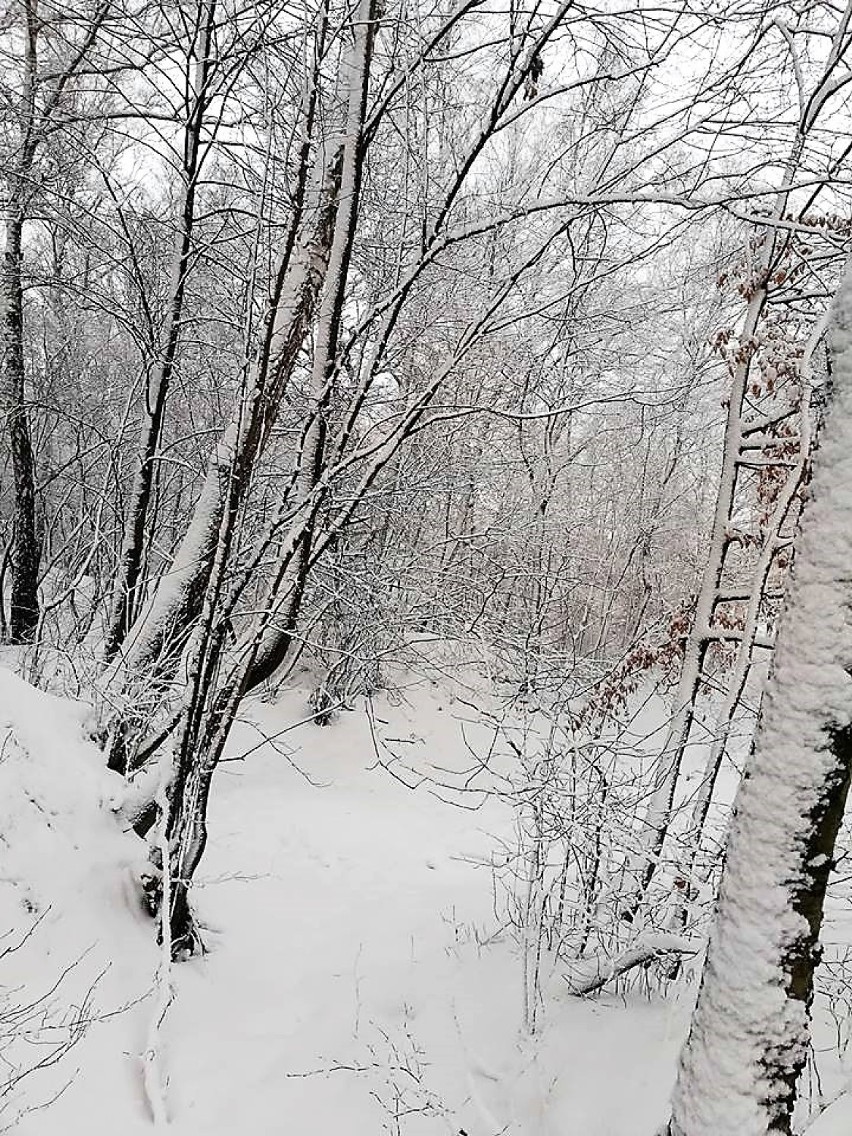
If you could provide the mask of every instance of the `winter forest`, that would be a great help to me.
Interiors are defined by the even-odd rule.
[[[233,1136],[847,1136],[852,1129],[852,826],[844,816],[852,765],[852,130],[852,0],[144,0],[1,0],[0,18],[0,1131],[23,1136]]]

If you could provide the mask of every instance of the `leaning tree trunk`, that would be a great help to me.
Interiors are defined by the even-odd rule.
[[[222,517],[228,508],[237,511],[248,487],[254,462],[266,444],[286,388],[312,322],[316,303],[325,280],[339,188],[339,154],[329,162],[318,195],[318,205],[312,216],[315,223],[299,244],[285,249],[267,311],[265,335],[260,357],[249,370],[246,392],[239,399],[231,420],[210,456],[201,492],[169,571],[127,635],[118,674],[147,674],[166,669],[166,660],[175,661],[201,608],[209,580]]]
[[[5,416],[13,471],[14,497],[12,564],[12,583],[9,614],[9,638],[14,643],[23,643],[32,638],[39,620],[38,583],[40,544],[37,534],[34,463],[25,393],[23,288],[21,279],[23,218],[19,211],[8,218],[2,273],[2,373],[0,379],[0,406]]]
[[[196,952],[199,941],[188,899],[188,890],[205,847],[207,835],[206,816],[211,781],[246,685],[265,624],[263,619],[248,652],[222,677],[219,672],[225,657],[225,629],[217,611],[237,512],[232,506],[222,517],[201,620],[188,656],[188,683],[175,752],[175,766],[167,831],[174,884],[170,898],[170,922],[173,954],[178,957]],[[319,479],[325,436],[325,412],[335,373],[337,346],[358,211],[363,151],[362,141],[375,25],[374,0],[360,0],[349,67],[349,93],[346,136],[339,168],[337,206],[330,224],[329,240],[321,246],[324,284],[319,304],[313,365],[312,404],[302,443],[297,488],[307,497],[302,531],[294,551],[297,568],[296,589],[301,596],[317,506],[310,496]],[[289,578],[286,563],[278,584]]]
[[[690,1034],[682,1055],[668,1136],[761,1136],[790,1133],[797,1082],[804,1065],[825,895],[852,770],[852,363],[852,271],[840,289],[836,306],[834,402],[816,460],[811,501],[806,505],[788,597],[749,769],[738,793],[727,858],[703,979]]]

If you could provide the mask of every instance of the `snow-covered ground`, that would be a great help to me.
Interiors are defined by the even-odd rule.
[[[513,938],[501,925],[488,862],[512,836],[514,820],[507,805],[418,783],[411,768],[450,781],[490,739],[447,685],[422,682],[393,697],[380,696],[324,728],[304,723],[305,690],[290,690],[276,706],[255,702],[234,734],[215,783],[208,846],[194,898],[204,924],[208,954],[174,968],[174,997],[161,1033],[170,1129],[176,1136],[376,1134],[499,1136],[652,1136],[664,1115],[692,997],[570,998],[557,973],[545,977],[545,1011],[535,1039],[523,1034],[521,967]],[[22,1081],[0,1119],[8,1125],[16,1107],[32,1108],[15,1130],[25,1136],[140,1136],[153,1130],[142,1078],[158,956],[151,922],[138,909],[132,882],[145,848],[135,837],[120,832],[108,804],[118,785],[85,735],[85,714],[78,706],[38,693],[7,671],[0,671],[0,738],[7,737],[0,768],[0,915],[11,945],[34,926],[30,939],[0,961],[3,989],[10,1005],[32,1001],[59,984],[42,1009],[54,1024],[85,999],[86,1035],[54,1065]],[[32,1065],[68,1035],[56,1029],[17,1043],[5,1056]],[[401,762],[390,771],[376,759],[394,752]],[[813,1136],[831,1136],[841,1129],[822,1124]],[[36,1107],[63,1090],[49,1107]]]

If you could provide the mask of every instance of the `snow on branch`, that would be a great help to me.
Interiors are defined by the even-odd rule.
[[[598,956],[591,959],[578,960],[563,977],[571,994],[579,996],[597,992],[610,982],[638,966],[644,965],[665,955],[694,955],[703,949],[703,943],[685,937],[664,933],[646,933],[629,948],[613,957]]]

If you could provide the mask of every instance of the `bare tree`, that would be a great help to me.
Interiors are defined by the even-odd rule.
[[[209,141],[205,136],[205,123],[208,106],[216,91],[214,80],[216,69],[214,35],[217,18],[216,0],[208,0],[196,6],[187,47],[186,98],[181,117],[185,123],[180,167],[181,187],[179,213],[172,270],[172,288],[158,359],[152,360],[145,392],[137,468],[127,514],[115,585],[113,608],[104,644],[104,654],[109,660],[122,645],[139,605],[138,592],[142,573],[158,448],[161,440],[167,397],[178,354],[187,281],[193,262],[194,244],[193,240],[198,186]]]
[[[769,1133],[791,1133],[798,1078],[804,1068],[825,895],[852,773],[852,632],[850,628],[848,567],[852,548],[852,278],[848,275],[837,297],[833,338],[835,359],[832,406],[817,457],[810,501],[805,510],[774,662],[747,774],[739,791],[710,946],[690,1035],[682,1055],[669,1136],[765,1136]]]
[[[799,99],[797,127],[768,217],[761,217],[754,264],[748,264],[739,291],[748,304],[733,348],[727,352],[731,378],[717,498],[709,539],[708,555],[698,591],[679,682],[673,696],[673,716],[663,740],[653,793],[643,823],[642,848],[633,865],[633,898],[624,911],[633,920],[659,864],[669,829],[684,756],[694,736],[696,717],[706,683],[705,671],[718,644],[736,643],[737,659],[728,683],[729,695],[718,722],[718,744],[712,755],[696,815],[698,841],[732,721],[758,645],[772,646],[771,637],[760,636],[769,575],[783,553],[783,534],[796,521],[800,488],[808,468],[811,406],[794,384],[776,394],[778,358],[763,358],[774,346],[764,328],[770,306],[789,303],[790,250],[796,234],[780,222],[793,219],[794,186],[805,164],[805,151],[829,100],[851,78],[843,59],[852,40],[849,4],[834,22],[825,63],[808,88],[805,84],[794,33],[781,21],[775,30],[793,53]],[[778,502],[773,522],[756,538],[761,548],[748,585],[744,587],[745,570],[734,554],[749,538],[738,530],[737,513],[748,469],[773,467],[785,480],[776,490]],[[822,335],[805,334],[806,343],[790,367],[791,373],[808,368]],[[799,421],[795,463],[776,427],[795,415]],[[725,604],[747,601],[749,610],[741,626],[731,626]],[[819,185],[803,202],[795,218],[801,223],[819,191]],[[764,372],[769,372],[770,399],[760,406]],[[810,323],[820,327],[818,308]],[[811,274],[807,290],[814,288]]]
[[[9,125],[3,155],[5,244],[0,282],[0,317],[2,321],[2,362],[0,366],[0,407],[5,417],[12,460],[14,487],[14,511],[12,545],[12,583],[8,633],[13,643],[31,639],[39,619],[38,583],[41,551],[37,520],[36,478],[26,386],[26,340],[24,306],[24,229],[39,196],[43,174],[38,165],[39,156],[66,120],[74,100],[74,82],[92,52],[110,8],[109,0],[101,0],[80,16],[44,21],[35,0],[23,0],[18,9],[11,39],[16,46],[18,81],[2,93]],[[44,47],[48,59],[40,58]]]

